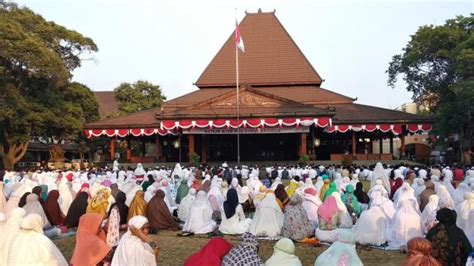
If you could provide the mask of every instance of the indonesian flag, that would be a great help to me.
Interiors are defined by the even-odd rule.
[[[241,36],[239,26],[236,20],[235,38],[236,43],[236,47],[240,49],[243,52],[245,52],[245,49],[243,40]]]

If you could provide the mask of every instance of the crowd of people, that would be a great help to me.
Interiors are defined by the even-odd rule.
[[[474,168],[439,166],[429,167],[389,166],[378,163],[374,167],[310,166],[230,167],[225,163],[217,167],[183,167],[178,164],[172,169],[161,167],[146,169],[139,163],[135,169],[123,169],[115,162],[112,168],[86,169],[78,171],[48,171],[42,169],[24,172],[6,171],[0,173],[0,265],[23,265],[31,263],[45,265],[156,265],[159,248],[147,236],[163,230],[176,231],[179,236],[206,234],[211,238],[205,246],[184,261],[184,265],[284,265],[302,265],[296,254],[296,242],[309,244],[321,243],[331,246],[315,259],[315,265],[363,265],[356,251],[356,244],[373,248],[407,251],[406,265],[465,265],[474,244]],[[68,263],[51,239],[75,234],[76,240],[72,258]],[[276,241],[273,255],[264,263],[258,253],[261,238]],[[235,246],[220,235],[241,235],[242,242]]]

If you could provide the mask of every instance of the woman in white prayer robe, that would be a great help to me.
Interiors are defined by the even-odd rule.
[[[129,229],[122,237],[114,254],[111,265],[114,266],[128,265],[141,266],[151,266],[156,265],[156,261],[155,252],[151,246],[145,241],[148,234],[148,219],[143,216],[135,216],[128,221]],[[137,237],[131,230],[137,229],[136,232],[139,232]]]
[[[362,212],[354,227],[354,233],[355,241],[361,244],[366,244],[378,246],[384,244],[387,240],[389,232],[389,227],[390,221],[389,217],[385,214],[384,210],[384,206],[385,200],[389,201],[388,199],[384,199],[378,191],[372,195],[374,195],[374,199],[368,210]]]
[[[318,176],[316,180],[316,184],[315,182],[314,187],[318,195],[320,194],[320,191],[322,187],[324,184],[324,182],[322,176]]]
[[[426,189],[425,182],[422,178],[415,178],[413,184],[412,183],[412,188],[414,191],[415,196],[417,199],[419,203],[420,201],[420,196],[422,192]]]
[[[408,241],[414,237],[421,237],[422,235],[420,214],[414,209],[411,200],[404,200],[399,203],[399,207],[393,218],[391,228],[391,232],[389,236],[389,246],[399,249],[401,247],[406,245]]]
[[[245,215],[242,206],[239,202],[239,198],[235,189],[232,188],[227,191],[227,200],[223,204],[223,212],[221,212],[221,217],[222,221],[219,227],[219,231],[224,234],[229,234],[233,235],[238,234],[242,234],[248,230],[251,220],[252,219],[245,218]]]
[[[178,217],[181,221],[185,222],[188,218],[190,208],[194,201],[196,197],[196,191],[194,188],[190,188],[187,195],[182,199],[180,204],[178,207],[178,212],[177,210]]]
[[[330,247],[318,256],[315,262],[314,266],[338,266],[343,265],[358,266],[362,266],[363,264],[356,252],[356,246],[354,240],[354,236],[351,230],[343,229],[338,231],[337,237],[337,241],[333,243]]]
[[[262,236],[275,237],[279,235],[281,231],[283,224],[284,216],[280,206],[278,205],[277,200],[274,193],[268,190],[265,197],[261,202],[256,210],[254,217],[251,223],[250,222],[249,232],[257,236]]]
[[[415,210],[420,214],[421,214],[419,206],[419,203],[416,198],[413,190],[407,182],[405,182],[404,185],[397,190],[398,194],[396,199],[393,200],[394,204],[397,209],[400,207],[400,203],[405,200],[410,201],[410,202]]]
[[[11,212],[7,220],[4,224],[0,229],[0,234],[1,238],[0,245],[0,265],[7,265],[9,248],[13,239],[18,233],[20,229],[20,224],[22,220],[26,213],[23,208],[14,208]]]
[[[457,214],[457,216],[456,225],[463,230],[466,231],[466,230],[468,226],[467,222],[469,213],[474,210],[474,194],[473,192],[469,192],[464,194],[464,200],[460,204],[456,206],[455,210]]]
[[[439,199],[437,195],[432,195],[429,197],[429,201],[428,203],[421,214],[422,230],[423,234],[426,235],[431,228],[438,222],[436,218],[437,211],[440,209],[438,207]]]
[[[454,210],[455,206],[454,207],[454,202],[451,196],[448,191],[444,185],[438,185],[437,189],[435,186],[435,189],[436,193],[439,198],[439,209],[446,208],[450,208],[448,209]]]
[[[472,246],[474,246],[474,210],[471,210],[468,215],[468,218],[466,223],[466,227],[464,231]]]
[[[471,192],[471,188],[469,187],[467,183],[460,183],[454,192],[453,199],[455,206],[458,206],[464,199],[464,194],[470,192]]]
[[[156,192],[156,187],[152,185],[149,185],[144,195],[144,199],[147,203],[152,199]]]
[[[216,211],[220,212],[221,209],[224,201],[224,198],[220,190],[221,184],[220,184],[217,176],[214,176],[211,182],[210,190],[209,191],[207,195],[212,208],[214,212]]]
[[[47,237],[43,233],[43,220],[40,215],[33,213],[24,217],[20,224],[20,229],[18,233],[14,238],[10,245],[8,253],[8,261],[7,265],[24,265],[67,266],[68,264],[64,257],[54,243]]]
[[[68,185],[68,181],[66,177],[62,177],[59,183],[58,187],[58,191],[60,195],[58,201],[60,208],[61,212],[66,216],[68,212],[70,206],[73,200],[73,196],[70,189]]]
[[[42,219],[42,223],[44,226],[44,228],[48,228],[52,226],[51,225],[40,203],[36,194],[32,193],[27,196],[26,200],[26,204],[23,208],[25,209],[27,215],[30,214],[35,213],[39,215]]]
[[[389,195],[391,192],[391,188],[389,178],[386,171],[383,167],[382,163],[378,162],[375,167],[370,179],[371,183],[371,188],[376,185],[376,180],[382,180],[382,186],[383,186]]]
[[[380,179],[379,179],[374,182],[375,184],[369,191],[367,194],[371,199],[372,197],[372,193],[378,191],[384,197],[388,199],[389,195],[389,193],[385,188],[383,185],[383,181]]]
[[[190,232],[196,234],[206,234],[215,230],[216,228],[216,223],[212,219],[212,215],[213,211],[208,200],[206,192],[201,190],[197,194],[196,198],[192,204],[190,208],[188,218],[185,223],[183,227],[183,232]]]

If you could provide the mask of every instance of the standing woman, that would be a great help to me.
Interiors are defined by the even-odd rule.
[[[79,225],[77,232],[75,249],[74,250],[71,261],[71,265],[75,266],[82,265],[96,265],[104,260],[111,248],[106,242],[106,237],[105,233],[102,229],[103,216],[95,213],[89,213],[84,215],[80,218]]]
[[[142,265],[151,266],[156,265],[156,257],[159,253],[159,249],[153,249],[148,242],[148,221],[146,217],[142,216],[133,216],[128,223],[129,228],[120,241],[113,257],[111,265],[113,266],[130,265]]]

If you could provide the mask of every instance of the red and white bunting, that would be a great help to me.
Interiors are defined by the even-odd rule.
[[[391,131],[394,135],[398,135],[402,134],[402,128],[403,124],[368,124],[366,125],[336,125],[327,127],[325,131],[328,133],[345,133],[350,130],[357,132],[373,132],[376,130],[386,133]],[[406,124],[407,129],[410,133],[429,132],[432,128],[432,124]]]

